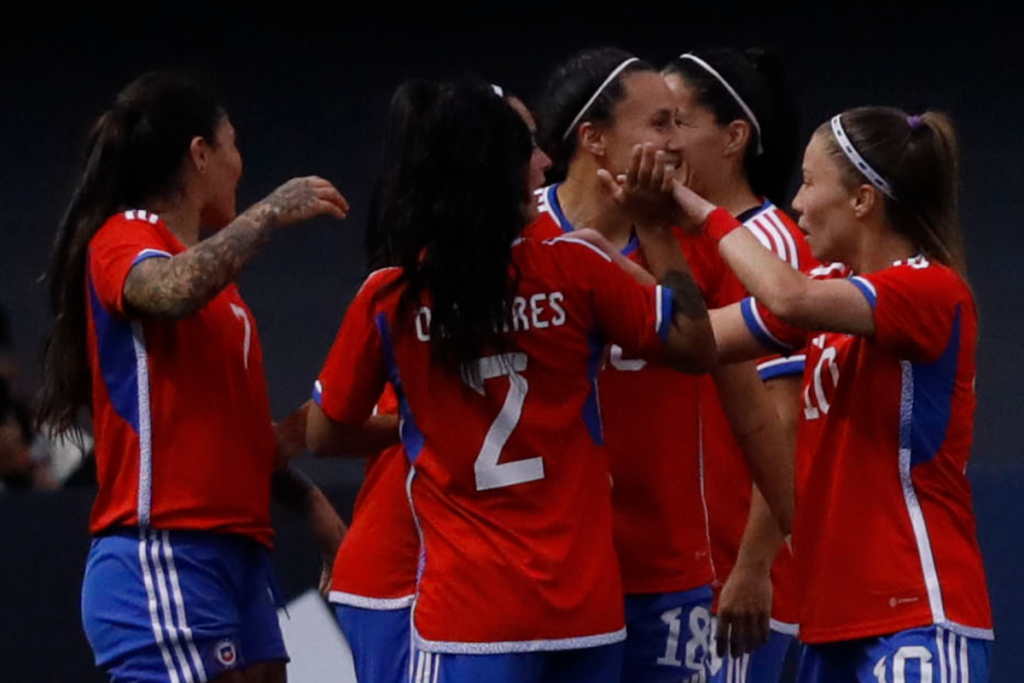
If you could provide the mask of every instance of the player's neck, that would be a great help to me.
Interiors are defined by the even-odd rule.
[[[170,202],[158,199],[146,202],[145,208],[160,216],[167,227],[184,246],[191,247],[199,241],[200,229],[200,210],[187,201]]]
[[[573,167],[565,181],[559,185],[556,191],[559,204],[563,213],[574,229],[589,228],[597,230],[617,249],[622,249],[629,243],[632,233],[632,223],[623,216],[620,208],[601,186],[597,173],[597,167],[587,163],[588,168]]]
[[[715,189],[707,191],[706,199],[717,206],[724,208],[733,216],[738,216],[746,211],[761,205],[763,200],[752,191],[748,179],[739,177],[724,179],[724,180],[716,185]]]
[[[918,254],[919,250],[913,242],[904,236],[893,230],[865,231],[865,236],[860,245],[860,252],[854,262],[849,264],[858,273],[866,274],[882,270],[891,266],[894,262],[908,259]]]

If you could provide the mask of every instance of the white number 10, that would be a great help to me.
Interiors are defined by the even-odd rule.
[[[510,385],[502,409],[490,427],[474,465],[476,488],[480,491],[494,489],[543,479],[545,475],[543,460],[539,457],[499,464],[501,452],[519,422],[529,387],[527,380],[520,374],[527,368],[527,357],[525,353],[510,353],[481,358],[477,363],[478,384],[472,387],[483,395],[483,381],[503,376],[510,376]]]

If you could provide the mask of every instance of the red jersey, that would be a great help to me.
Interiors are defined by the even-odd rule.
[[[873,309],[875,332],[872,338],[834,333],[806,333],[787,326],[750,299],[741,306],[750,331],[768,348],[808,348],[797,459],[798,481],[793,537],[801,588],[808,598],[800,602],[801,638],[810,643],[850,640],[935,624],[971,638],[992,639],[991,613],[966,472],[974,426],[977,320],[973,296],[964,281],[951,269],[918,256],[874,273],[851,278]],[[843,268],[819,268],[818,277],[841,277]]]
[[[702,474],[697,376],[678,373],[641,359],[624,356],[621,348],[613,346],[600,377],[606,442],[611,460],[616,549],[622,569],[625,594],[682,592],[711,583],[714,575],[711,561]],[[718,253],[716,245],[706,237],[675,232],[696,281],[710,307],[717,308],[739,301],[745,293]],[[575,230],[560,208],[556,185],[545,188],[539,195],[539,218],[526,232],[529,237],[542,238]],[[634,236],[622,251],[624,256],[643,264],[642,253]]]
[[[410,469],[403,445],[397,444],[368,459],[363,483],[355,502],[352,522],[334,561],[329,602],[376,610],[401,609],[412,605],[415,593],[417,559],[419,554],[420,542],[406,493],[406,485]],[[398,414],[398,400],[393,388],[388,384],[375,409],[376,415]]]
[[[133,318],[123,299],[124,284],[131,267],[148,258],[168,258],[186,250],[156,215],[139,210],[111,216],[89,243],[87,274],[87,350],[92,377],[92,403],[99,488],[89,527],[93,534],[124,526],[216,531],[243,534],[269,545],[272,538],[269,510],[271,479],[276,452],[260,345],[254,319],[232,283],[197,313],[186,319]]]
[[[705,490],[708,508],[712,555],[715,571],[715,598],[734,567],[749,513],[752,481],[750,474],[721,405],[715,383],[709,375],[701,379],[700,407],[705,474]],[[766,200],[763,205],[737,218],[768,249],[797,270],[806,271],[817,265],[802,232],[789,216]],[[798,600],[793,559],[788,546],[782,546],[772,569],[773,596],[772,607],[773,629],[796,635]],[[758,370],[763,380],[803,374],[805,357],[803,352],[789,356],[769,356],[758,361]]]
[[[408,490],[423,543],[413,615],[414,632],[419,648],[436,652],[483,653],[573,649],[621,641],[625,636],[621,584],[613,546],[608,464],[603,449],[596,379],[606,340],[613,340],[643,358],[659,354],[671,319],[671,293],[659,287],[641,287],[595,247],[568,237],[547,241],[517,240],[512,255],[520,280],[505,330],[506,352],[484,356],[462,375],[431,360],[429,296],[407,316],[398,316],[401,287],[389,287],[401,272],[392,268],[370,276],[350,307],[318,382],[319,402],[328,417],[343,424],[362,424],[387,380],[398,392],[403,445],[414,468]]]

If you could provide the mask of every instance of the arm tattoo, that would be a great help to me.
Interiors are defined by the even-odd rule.
[[[169,259],[147,259],[131,269],[124,286],[124,299],[132,309],[142,314],[160,317],[183,318],[196,313],[237,277],[244,265],[269,238],[273,223],[275,207],[262,203],[250,208],[219,232]]]
[[[689,319],[695,321],[707,320],[709,317],[702,293],[690,274],[675,270],[669,270],[661,280],[661,284],[671,290],[673,294],[676,313],[680,314]]]

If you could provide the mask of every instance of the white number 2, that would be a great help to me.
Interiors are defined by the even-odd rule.
[[[509,353],[480,358],[477,367],[479,383],[472,387],[483,394],[483,381],[509,375],[510,385],[502,409],[489,428],[482,447],[476,459],[474,467],[477,491],[485,491],[543,479],[545,475],[542,457],[537,457],[499,464],[502,450],[519,422],[529,387],[528,381],[521,374],[527,368],[527,355],[523,353]]]
[[[246,310],[237,304],[231,303],[230,306],[234,315],[242,321],[244,325],[243,356],[245,369],[247,370],[251,339],[251,325]]]
[[[893,683],[906,683],[906,660],[919,660],[919,676],[917,680],[924,682],[929,682],[933,680],[932,654],[926,647],[918,646],[904,646],[899,649],[893,658]],[[882,657],[877,663],[873,671],[878,683],[886,683],[886,658]]]

